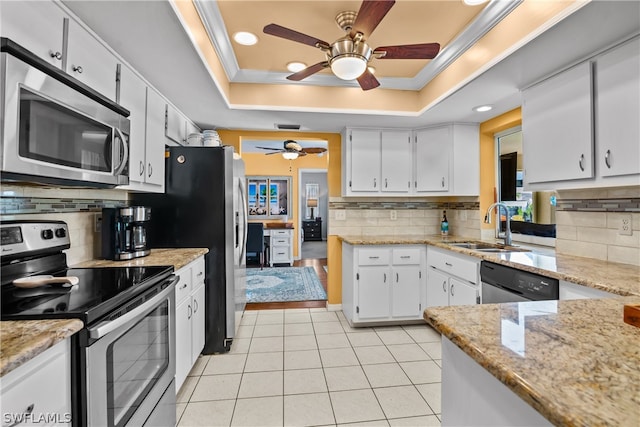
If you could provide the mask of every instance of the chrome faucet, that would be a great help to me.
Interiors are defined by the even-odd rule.
[[[500,207],[504,208],[506,219],[506,227],[504,239],[504,244],[509,247],[512,243],[512,235],[510,227],[510,218],[509,209],[506,204],[497,202],[492,204],[487,210],[485,217],[485,223],[491,224],[491,211],[497,207],[496,211],[496,215],[498,219],[498,224],[500,223],[499,219],[500,215]]]

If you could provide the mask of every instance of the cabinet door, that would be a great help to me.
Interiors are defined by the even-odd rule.
[[[185,134],[187,138],[192,133],[199,133],[200,131],[199,127],[191,122],[192,121],[187,120],[186,123],[186,130]]]
[[[388,266],[368,266],[366,267],[359,267],[358,291],[357,289],[358,300],[356,304],[359,310],[357,316],[360,320],[389,318],[389,301],[390,297],[389,290],[390,272]]]
[[[430,267],[427,271],[427,298],[426,303],[427,307],[438,306],[449,306],[449,276],[438,271]]]
[[[350,188],[352,192],[380,192],[380,172],[381,162],[380,139],[380,131],[376,130],[351,130],[350,135],[349,149],[351,156],[350,160],[351,166]]]
[[[640,128],[638,121],[640,114],[640,38],[636,39],[606,53],[597,59],[596,66],[596,128],[597,134],[596,143],[598,155],[597,163],[600,176],[614,176],[640,173]]]
[[[525,184],[589,178],[594,177],[593,158],[592,110],[592,93],[591,62],[585,62],[524,91],[522,111],[523,145],[523,158],[525,169]]]
[[[166,104],[166,117],[165,134],[167,138],[174,142],[182,145],[185,141],[186,121],[180,112],[176,109],[170,104]]]
[[[449,278],[449,305],[453,306],[456,305],[473,305],[477,304],[478,290],[477,288],[454,278]]]
[[[452,138],[450,126],[446,126],[422,130],[416,132],[416,192],[443,192],[449,190],[449,180],[451,144]]]
[[[176,372],[175,376],[176,380],[176,391],[178,391],[186,378],[192,366],[192,348],[191,341],[192,337],[191,328],[191,318],[192,312],[191,303],[191,299],[187,298],[184,302],[176,307]]]
[[[96,91],[110,99],[115,101],[116,89],[116,74],[118,61],[109,50],[74,20],[70,18],[69,25],[67,56],[67,73],[81,81]]]
[[[57,67],[62,67],[63,45],[63,19],[68,16],[53,2],[49,1],[1,1],[0,6],[0,29],[2,37],[6,37],[17,43],[34,54]]]
[[[120,85],[120,104],[129,110],[131,114],[129,118],[131,125],[129,139],[129,177],[130,181],[141,183],[145,182],[145,132],[146,122],[145,118],[146,114],[146,85],[143,80],[136,75],[132,70],[123,65],[121,68]]]
[[[191,320],[192,335],[191,348],[192,349],[191,356],[191,367],[195,363],[203,348],[205,343],[205,288],[203,284],[194,291],[192,298],[192,304],[193,312]]]
[[[146,137],[145,156],[146,160],[145,175],[145,182],[154,186],[154,192],[164,192],[165,174],[165,161],[164,156],[165,152],[164,137],[165,111],[165,100],[154,90],[147,87],[146,131]]]
[[[392,271],[391,298],[391,313],[392,317],[417,318],[421,318],[421,270],[419,265],[409,265],[405,266],[394,266]]]
[[[382,131],[381,138],[381,192],[395,192],[408,193],[410,189],[412,168],[412,150],[409,131]]]

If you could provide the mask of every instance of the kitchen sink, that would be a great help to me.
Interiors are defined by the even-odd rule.
[[[455,242],[447,244],[450,246],[468,249],[480,252],[491,253],[523,252],[529,252],[530,250],[518,247],[512,246],[507,246],[496,244],[487,243],[479,242]]]

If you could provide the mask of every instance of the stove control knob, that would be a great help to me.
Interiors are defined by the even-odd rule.
[[[67,234],[65,229],[63,228],[59,228],[55,230],[55,236],[59,238],[63,238],[66,237]]]
[[[48,240],[52,239],[54,235],[53,230],[49,229],[43,229],[41,233],[42,237],[44,240]]]

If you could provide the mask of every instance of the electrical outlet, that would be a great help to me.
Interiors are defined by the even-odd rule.
[[[397,220],[397,211],[395,210],[391,210],[390,213],[390,220]]]
[[[632,221],[631,214],[625,214],[620,217],[620,221],[618,229],[618,234],[620,235],[624,235],[631,236],[632,234]]]
[[[346,211],[342,209],[339,209],[335,211],[335,220],[343,221],[346,220]]]
[[[98,213],[100,214],[95,214],[94,219],[94,232],[96,233],[100,233],[102,228],[102,214]]]

